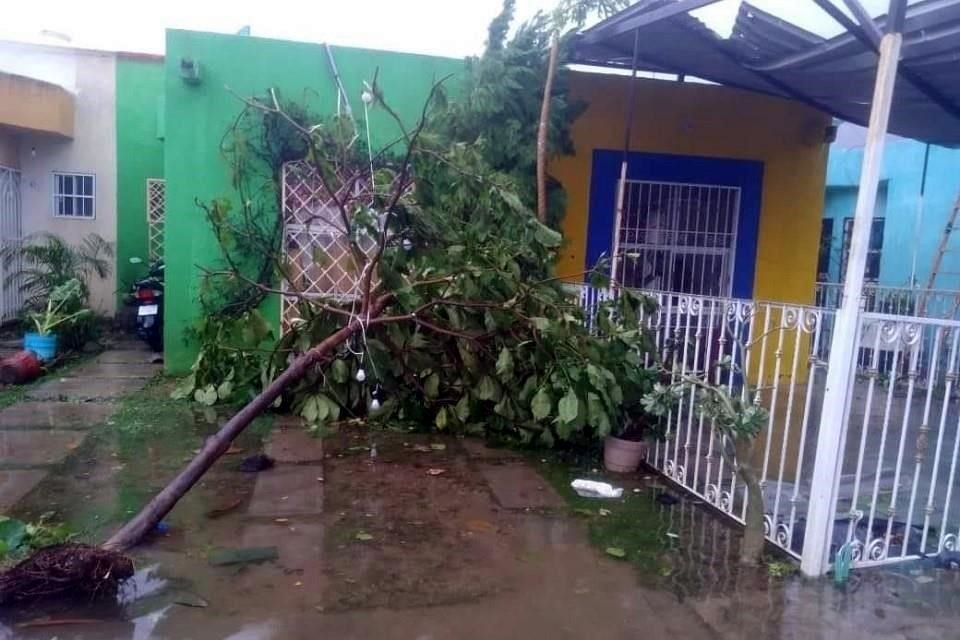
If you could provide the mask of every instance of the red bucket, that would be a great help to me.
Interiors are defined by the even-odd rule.
[[[34,352],[24,350],[0,361],[0,383],[7,384],[22,384],[34,380],[42,374],[42,365]]]

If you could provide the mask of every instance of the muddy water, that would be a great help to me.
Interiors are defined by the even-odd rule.
[[[232,638],[467,638],[692,638],[960,638],[960,575],[924,567],[858,574],[844,591],[824,581],[772,578],[767,571],[742,571],[735,564],[737,536],[722,522],[691,500],[664,507],[655,500],[662,490],[652,478],[627,484],[627,500],[644,503],[647,560],[637,564],[609,558],[589,543],[591,520],[574,514],[526,460],[459,441],[401,433],[343,434],[320,445],[305,443],[278,449],[281,461],[274,469],[257,473],[239,472],[239,459],[260,449],[258,433],[247,436],[172,513],[166,530],[135,551],[138,573],[113,603],[55,603],[1,612],[0,638]],[[169,429],[143,436],[93,436],[17,508],[22,516],[53,510],[92,541],[102,536],[161,485],[214,427],[216,421],[187,412]],[[224,549],[275,548],[276,559],[216,566],[209,561]]]

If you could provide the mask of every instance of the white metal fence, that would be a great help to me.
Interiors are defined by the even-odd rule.
[[[20,175],[18,171],[0,166],[0,246],[5,247],[19,243],[22,238],[22,221]],[[8,274],[18,271],[20,265],[8,260],[0,264],[0,321],[7,321],[16,318],[20,311],[23,303],[22,295],[18,282],[8,280]]]
[[[856,566],[882,564],[960,548],[960,490],[956,489],[960,448],[960,321],[864,311],[860,316],[858,355],[854,362],[839,470],[836,476],[833,534],[827,540],[831,560],[840,546],[849,542]],[[646,291],[657,303],[656,311],[642,318],[642,325],[650,332],[659,358],[682,373],[703,375],[767,409],[769,414],[753,464],[762,479],[767,538],[798,559],[804,551],[804,532],[824,396],[829,343],[834,321],[834,309],[770,302]],[[697,397],[692,391],[667,418],[667,436],[652,447],[648,462],[672,480],[741,523],[746,512],[746,492],[728,462],[720,456],[718,434],[697,408]],[[579,299],[591,323],[601,302],[613,293],[584,286],[579,288]]]
[[[864,288],[863,307],[865,311],[903,316],[916,316],[960,320],[960,291],[954,290],[928,289],[915,287],[901,287],[872,284],[866,284]],[[831,309],[838,309],[842,296],[843,283],[819,282],[816,286],[816,306]]]
[[[164,240],[166,193],[166,180],[158,178],[147,178],[146,183],[146,211],[148,231],[148,248],[149,260],[153,262],[163,259],[164,253]]]

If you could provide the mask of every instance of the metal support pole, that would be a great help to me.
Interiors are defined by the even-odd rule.
[[[837,311],[831,345],[805,532],[801,568],[806,575],[819,576],[826,572],[830,562],[829,556],[834,525],[838,481],[842,463],[849,394],[851,387],[865,271],[872,224],[902,40],[901,33],[889,33],[882,38],[870,118],[841,303]]]
[[[633,120],[635,116],[637,73],[639,50],[639,29],[635,29],[634,34],[630,87],[624,135],[624,142],[620,174],[617,187],[612,241],[611,246],[612,251],[611,276],[611,285],[615,288],[619,285],[622,275],[620,270],[622,259],[620,245],[620,230],[622,223],[623,211],[625,196],[628,159],[632,134]]]

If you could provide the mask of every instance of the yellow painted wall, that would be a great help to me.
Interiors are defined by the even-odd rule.
[[[631,151],[679,154],[763,161],[764,171],[754,298],[804,303],[813,303],[828,145],[824,144],[824,130],[830,123],[830,117],[800,103],[713,85],[638,79],[636,115],[631,142]],[[573,72],[570,81],[573,97],[587,104],[586,110],[572,126],[576,155],[554,158],[549,171],[566,186],[568,205],[563,227],[566,243],[558,262],[558,274],[578,274],[584,267],[592,156],[594,149],[622,149],[630,78],[620,76]]]

